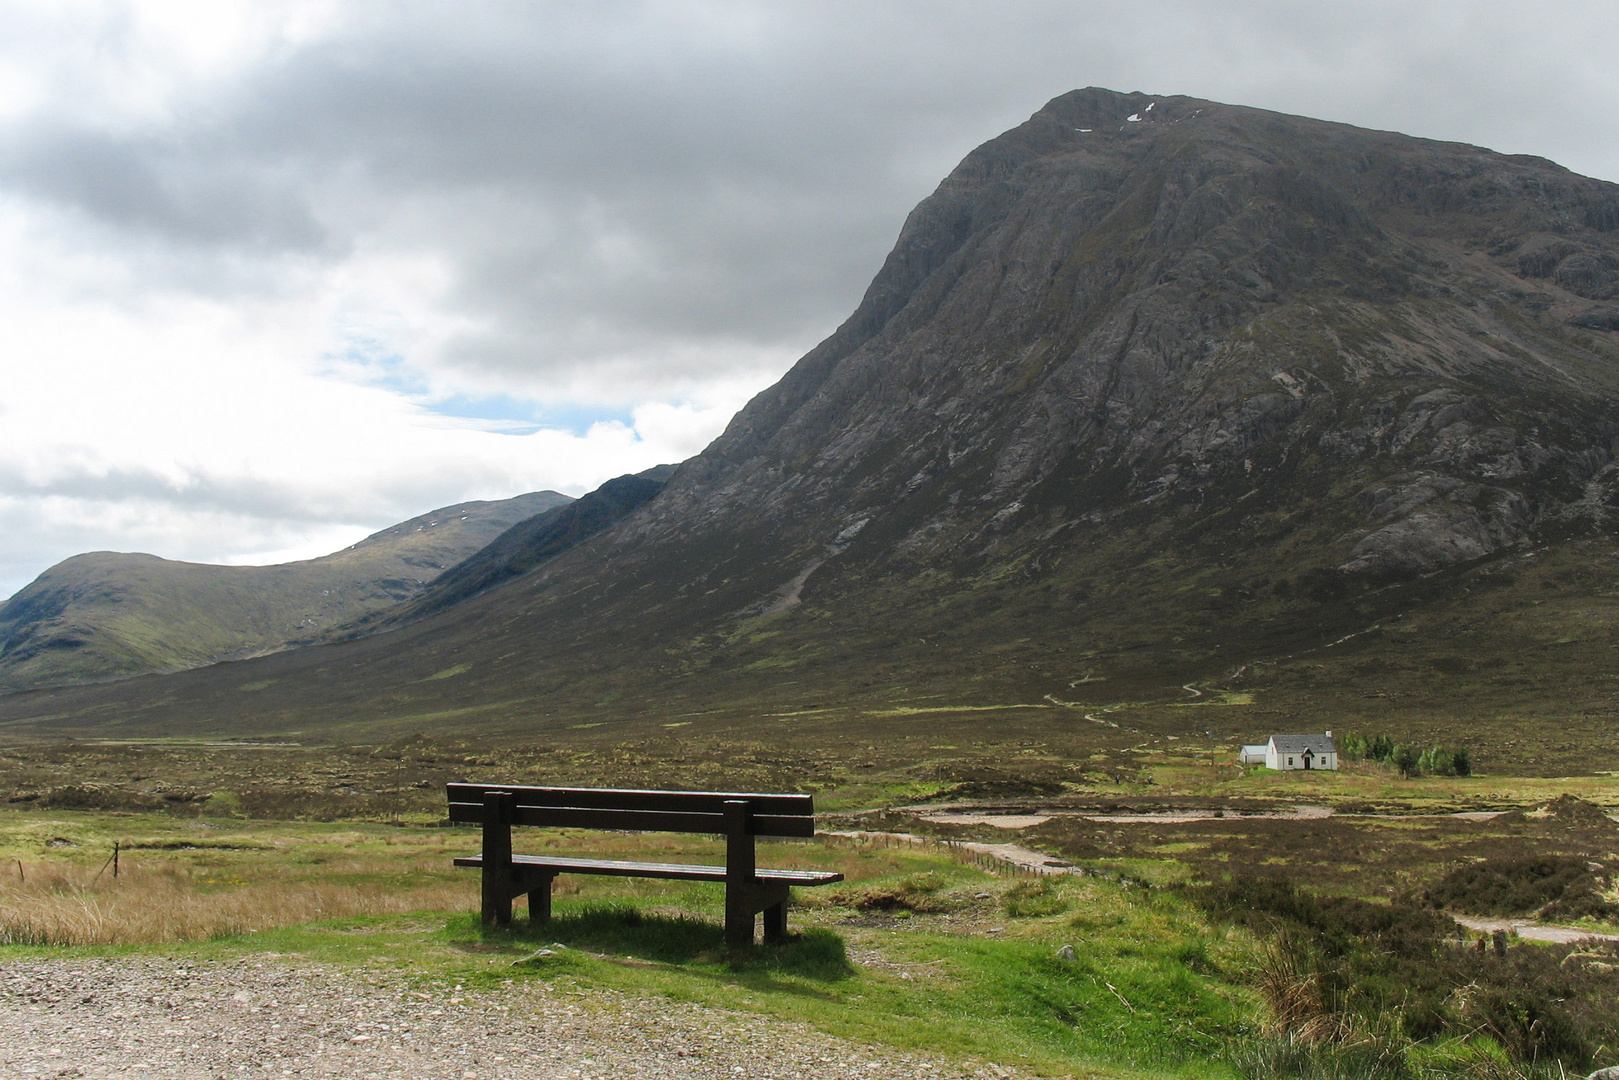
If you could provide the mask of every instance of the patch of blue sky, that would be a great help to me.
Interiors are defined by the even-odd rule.
[[[333,375],[401,395],[425,411],[449,418],[477,421],[493,433],[527,435],[542,430],[563,430],[581,438],[597,423],[618,423],[633,430],[635,420],[629,411],[602,405],[568,401],[548,402],[506,394],[475,396],[463,394],[436,397],[427,381],[382,339],[364,335],[351,335],[341,350],[324,355]]]
[[[546,402],[500,394],[482,397],[456,396],[419,402],[422,408],[442,416],[489,422],[491,430],[507,434],[530,434],[543,429],[564,430],[582,438],[594,424],[616,422],[628,428],[635,427],[632,413],[603,406],[571,402]]]
[[[323,358],[340,377],[410,397],[419,397],[428,393],[429,387],[419,374],[411,370],[404,358],[379,339],[356,337],[351,339],[341,351],[327,354]]]

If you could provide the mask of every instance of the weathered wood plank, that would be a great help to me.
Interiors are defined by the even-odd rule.
[[[570,827],[628,831],[656,831],[723,834],[727,830],[721,812],[659,811],[628,809],[524,805],[518,795],[518,805],[513,809],[512,825],[537,827]],[[750,833],[756,836],[810,837],[814,835],[814,818],[754,813],[750,818]],[[482,803],[450,802],[448,813],[449,821],[466,824],[482,824],[484,811]]]
[[[747,801],[752,812],[788,816],[813,815],[813,796],[804,794],[764,793],[743,793],[574,788],[464,783],[447,784],[449,802],[482,803],[485,790],[508,791],[518,796],[519,805],[679,812],[686,811],[718,813],[726,800]]]
[[[556,872],[722,882],[726,881],[726,867],[718,866],[589,859],[515,854],[510,857],[512,865]],[[844,880],[841,873],[830,871],[775,869],[757,869],[755,876],[757,880],[799,886],[817,886]],[[484,859],[479,855],[455,857],[454,866],[481,868]]]

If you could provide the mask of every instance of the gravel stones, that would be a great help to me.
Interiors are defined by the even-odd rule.
[[[1018,1075],[1001,1066],[971,1067],[836,1039],[802,1025],[596,990],[566,990],[535,982],[515,983],[496,991],[440,990],[410,985],[397,976],[300,964],[295,959],[260,956],[232,962],[193,963],[159,958],[53,958],[10,961],[0,973],[0,1076],[204,1080],[244,1075],[425,1080],[587,1080],[623,1077],[896,1080],[903,1077],[1004,1078]]]

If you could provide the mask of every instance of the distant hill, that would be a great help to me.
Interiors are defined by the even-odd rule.
[[[1619,600],[1619,187],[1538,159],[1210,102],[1088,89],[1066,94],[970,154],[911,215],[856,311],[642,506],[600,533],[504,582],[469,567],[462,599],[386,634],[158,679],[0,699],[0,724],[14,731],[319,731],[346,724],[401,734],[456,725],[541,743],[585,736],[650,746],[724,724],[736,738],[847,751],[912,739],[919,754],[949,755],[992,738],[1031,755],[1080,736],[1124,753],[1164,739],[1354,727],[1470,742],[1487,732],[1529,768],[1611,768],[1619,749],[1619,706],[1611,676]]]
[[[293,643],[317,639],[333,627],[412,598],[444,571],[516,523],[570,503],[569,497],[548,490],[499,501],[473,501],[442,508],[378,532],[341,552],[315,559],[271,566],[222,566],[171,561],[147,554],[98,552],[75,556],[52,567],[0,607],[0,689],[8,690],[110,679],[182,669],[279,650]]]
[[[640,473],[615,478],[576,500],[515,524],[494,540],[436,578],[410,600],[363,617],[341,630],[349,636],[392,629],[447,609],[520,576],[561,555],[612,526],[654,497],[677,469],[675,465],[661,465]]]

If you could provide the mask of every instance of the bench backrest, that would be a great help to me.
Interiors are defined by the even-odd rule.
[[[728,834],[726,803],[746,802],[747,833],[756,836],[810,837],[814,835],[813,800],[809,794],[739,793],[539,787],[512,785],[454,783],[447,785],[450,822],[484,825],[486,793],[509,793],[514,797],[510,825],[561,826],[614,830]]]

